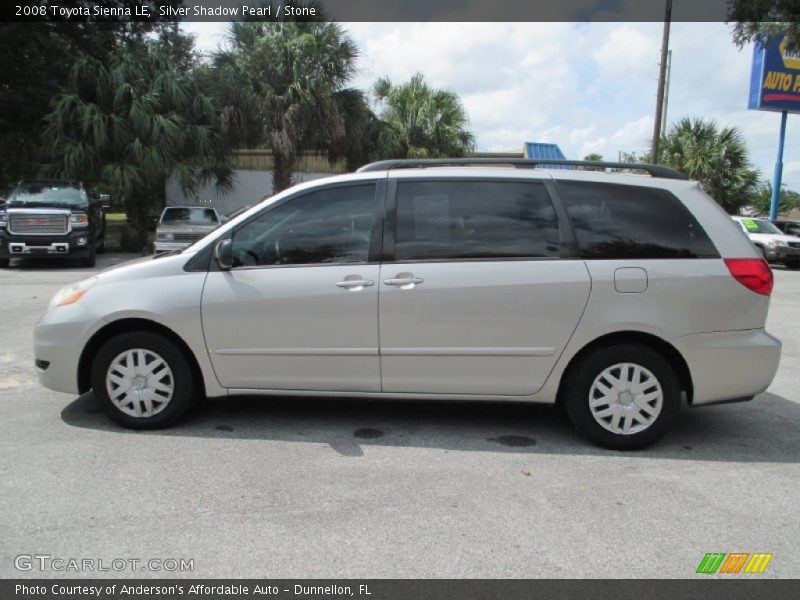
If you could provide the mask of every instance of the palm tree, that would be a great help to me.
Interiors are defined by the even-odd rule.
[[[273,191],[277,192],[290,186],[297,159],[302,152],[309,150],[326,150],[336,155],[357,125],[352,121],[367,107],[360,92],[346,87],[355,70],[357,54],[356,45],[337,23],[317,21],[283,21],[265,22],[247,21],[231,23],[227,48],[214,56],[214,65],[219,71],[217,91],[223,102],[223,126],[233,143],[253,146],[255,142],[266,144],[273,152]]]
[[[768,181],[758,187],[751,200],[752,207],[762,215],[769,215],[771,206],[772,186]],[[800,208],[800,193],[794,191],[782,186],[779,196],[778,211],[778,215],[784,215]]]
[[[382,109],[379,116],[384,123],[378,137],[378,157],[386,158],[460,157],[473,150],[475,137],[467,129],[468,117],[459,97],[451,91],[434,89],[425,84],[422,74],[417,73],[406,83],[395,85],[387,78],[378,79],[374,87],[374,93]]]
[[[104,188],[125,204],[129,224],[141,248],[145,245],[150,211],[163,199],[166,180],[174,173],[185,192],[190,193],[203,183],[215,181],[220,189],[229,187],[232,173],[227,164],[227,149],[216,127],[218,118],[213,101],[198,91],[191,75],[179,71],[152,48],[128,48],[117,51],[105,60],[86,57],[76,63],[71,72],[66,90],[56,98],[52,111],[46,118],[45,137],[50,140],[49,155],[51,159],[42,169],[44,175],[90,181]]]
[[[707,193],[711,196],[727,211],[732,214],[738,214],[741,207],[750,203],[758,182],[758,172],[750,167],[747,149],[740,131],[736,128],[727,126],[720,129],[715,122],[697,118],[693,119],[686,117],[674,124],[661,142],[659,152],[659,163],[674,168],[699,181]]]

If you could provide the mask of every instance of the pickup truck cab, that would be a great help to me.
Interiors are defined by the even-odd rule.
[[[108,196],[96,196],[80,182],[60,180],[36,180],[32,181],[22,181],[13,189],[0,213],[0,269],[9,267],[11,258],[41,257],[48,258],[79,258],[83,267],[95,267],[95,253],[103,253],[105,249],[105,210],[108,205]]]

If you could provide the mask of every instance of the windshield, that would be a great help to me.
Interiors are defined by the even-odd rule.
[[[769,221],[764,219],[742,219],[741,222],[748,233],[773,234],[777,234],[782,235],[783,233],[773,224]]]
[[[72,208],[85,208],[88,203],[86,192],[74,186],[42,183],[19,184],[11,194],[7,202],[8,206],[45,205]]]
[[[210,208],[173,207],[165,209],[161,219],[161,224],[174,225],[180,224],[203,225],[216,225],[220,222],[215,210]]]

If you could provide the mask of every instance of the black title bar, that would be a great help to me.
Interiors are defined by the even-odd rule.
[[[664,2],[656,0],[348,0],[318,0],[315,7],[306,0],[274,0],[268,3],[263,0],[6,0],[0,4],[0,21],[17,21],[55,20],[71,22],[118,21],[227,21],[247,19],[272,20],[302,16],[318,16],[320,6],[326,19],[333,21],[378,22],[611,22],[658,22],[664,19]],[[729,12],[729,0],[673,0],[672,21],[703,22],[727,22]],[[312,9],[317,14],[307,14]]]
[[[700,576],[691,580],[392,580],[385,579],[339,580],[293,580],[283,579],[237,580],[76,579],[0,580],[0,597],[4,600],[187,600],[239,600],[243,599],[280,600],[473,600],[680,600],[686,598],[709,600],[751,600],[755,598],[768,598],[772,600],[793,600],[800,597],[800,580],[767,580],[732,576],[726,579],[709,579]]]

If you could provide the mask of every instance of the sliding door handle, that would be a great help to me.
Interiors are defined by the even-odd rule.
[[[369,287],[374,285],[374,281],[369,279],[357,278],[349,279],[346,277],[345,279],[334,284],[338,287],[343,288],[348,291],[359,291],[365,287]]]
[[[410,273],[401,273],[392,278],[385,279],[383,284],[397,287],[401,289],[413,289],[415,286],[424,282],[423,278],[415,276]]]

